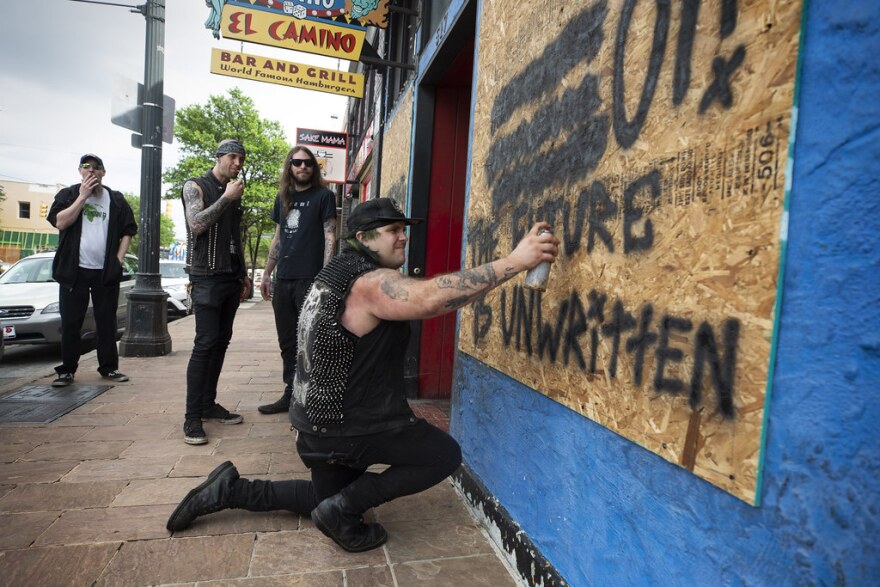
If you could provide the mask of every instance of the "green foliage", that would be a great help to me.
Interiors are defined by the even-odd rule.
[[[255,107],[253,100],[236,87],[223,96],[210,96],[206,104],[186,106],[176,111],[175,134],[182,157],[176,166],[164,172],[163,181],[171,186],[165,195],[166,199],[180,198],[183,185],[188,179],[199,176],[214,166],[216,148],[220,141],[229,138],[237,139],[245,145],[247,156],[240,175],[246,186],[242,202],[243,209],[242,228],[251,268],[254,268],[261,246],[261,234],[274,232],[274,225],[270,217],[278,187],[278,179],[289,145],[279,122],[263,119]]]
[[[142,229],[140,217],[140,198],[130,193],[125,193],[124,195],[134,214],[135,220],[138,224],[139,233],[133,237],[129,250],[133,255],[138,253],[139,234]],[[160,246],[166,247],[176,240],[173,220],[160,213],[159,238]]]

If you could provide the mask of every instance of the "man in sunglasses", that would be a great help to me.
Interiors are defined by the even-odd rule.
[[[441,316],[476,300],[523,271],[556,259],[559,242],[545,222],[537,222],[510,254],[475,268],[425,279],[410,278],[399,271],[406,258],[407,227],[422,220],[407,217],[390,198],[377,198],[358,205],[347,219],[348,231],[341,252],[317,275],[303,307],[299,325],[299,343],[290,420],[297,432],[297,453],[311,472],[311,480],[268,481],[243,479],[230,461],[221,464],[175,508],[165,527],[173,533],[185,529],[199,516],[230,508],[258,511],[283,510],[310,516],[317,528],[347,552],[361,552],[382,546],[388,535],[380,524],[364,522],[363,512],[397,498],[426,490],[454,472],[461,462],[461,448],[450,435],[415,416],[405,397],[404,364],[410,330],[409,321]],[[378,464],[389,465],[381,471],[369,469]]]
[[[186,410],[184,421],[184,442],[193,445],[207,444],[208,440],[203,427],[203,420],[211,420],[226,424],[240,424],[243,420],[241,415],[230,412],[217,402],[217,385],[233,330],[233,324],[240,302],[246,299],[250,290],[250,282],[246,274],[241,236],[242,198],[245,184],[239,177],[246,158],[245,148],[239,140],[227,139],[220,142],[215,153],[215,166],[201,176],[185,182],[182,192],[188,234],[187,265],[192,288],[191,295],[195,320],[195,340],[187,370]]]
[[[335,253],[336,241],[336,198],[322,178],[321,170],[312,151],[303,146],[296,146],[288,152],[280,178],[280,185],[271,217],[276,224],[276,230],[270,246],[261,286],[263,300],[272,300],[283,367],[284,390],[281,398],[272,403],[257,407],[261,414],[274,414],[288,411],[291,396],[297,344],[297,326],[301,307],[314,278],[324,265],[328,263]],[[273,290],[272,283],[272,271],[278,269]]]
[[[137,230],[133,212],[122,194],[102,185],[105,169],[102,159],[95,154],[85,154],[80,158],[79,171],[82,182],[60,190],[56,195],[46,219],[60,231],[58,248],[53,261],[53,279],[59,283],[59,307],[62,324],[62,364],[56,367],[57,377],[51,385],[58,387],[70,385],[77,370],[81,347],[81,330],[91,296],[96,330],[98,371],[104,378],[119,382],[128,381],[128,377],[118,370],[118,352],[116,344],[119,287],[123,272],[122,264],[130,243]]]

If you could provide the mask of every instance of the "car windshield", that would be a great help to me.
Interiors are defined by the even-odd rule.
[[[185,263],[160,263],[159,268],[161,277],[172,278],[187,278],[188,274],[185,271]]]
[[[53,257],[39,257],[37,258],[27,258],[23,259],[14,265],[0,276],[0,284],[37,283],[53,282],[52,273],[52,267]]]

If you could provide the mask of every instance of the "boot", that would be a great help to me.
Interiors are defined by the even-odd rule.
[[[292,394],[292,389],[288,387],[284,391],[282,397],[274,403],[259,406],[258,411],[263,414],[269,415],[288,411]]]
[[[381,546],[387,539],[387,531],[378,523],[365,524],[360,513],[355,511],[340,493],[325,499],[311,512],[311,519],[319,530],[348,552],[363,552]]]
[[[202,484],[191,490],[176,508],[167,521],[166,528],[172,532],[181,531],[187,528],[197,517],[230,508],[230,502],[231,484],[239,478],[239,473],[230,461],[226,461],[213,470]]]

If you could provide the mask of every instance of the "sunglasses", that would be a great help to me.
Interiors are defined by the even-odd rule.
[[[104,170],[104,166],[100,164],[84,163],[80,165],[80,167],[87,170],[92,169],[99,171]]]
[[[295,159],[291,158],[289,163],[295,167],[299,167],[304,165],[308,168],[314,167],[314,162],[310,159]]]

